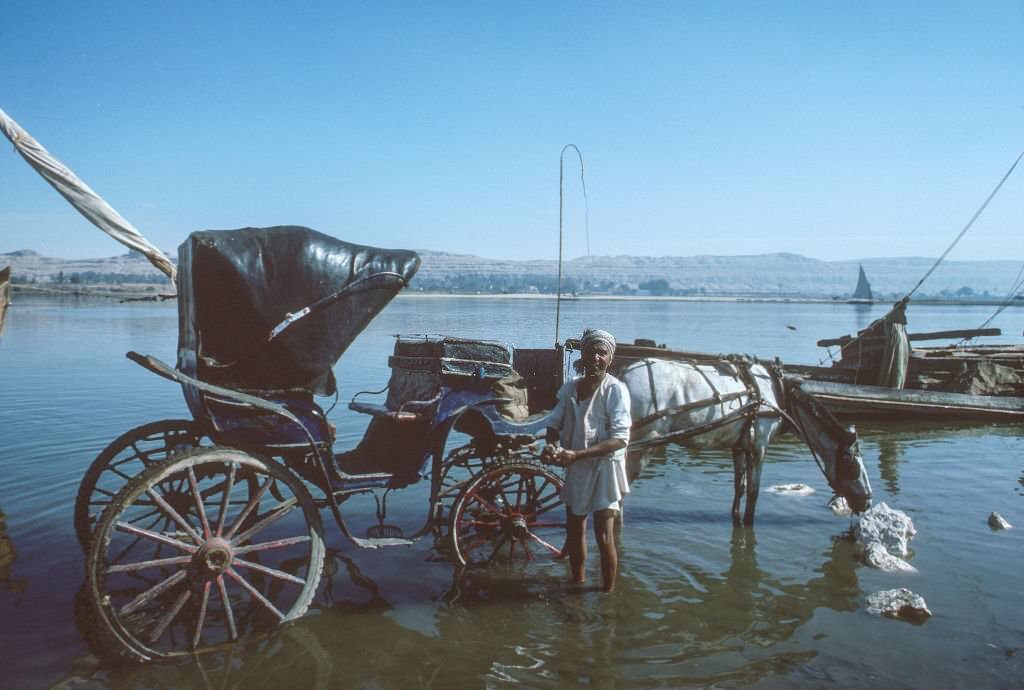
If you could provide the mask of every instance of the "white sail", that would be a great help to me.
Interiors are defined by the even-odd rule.
[[[873,294],[862,265],[859,269],[858,283],[850,301],[855,301],[865,303],[873,302]]]
[[[135,228],[68,168],[52,155],[0,108],[0,129],[13,144],[20,155],[77,210],[89,221],[121,243],[144,254],[152,264],[174,281],[176,273],[173,263]]]

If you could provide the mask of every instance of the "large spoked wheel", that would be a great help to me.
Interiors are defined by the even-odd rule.
[[[325,555],[320,518],[314,502],[301,480],[273,461],[228,448],[198,448],[146,470],[116,495],[99,521],[87,561],[87,582],[93,605],[95,623],[111,648],[109,656],[141,661],[203,651],[263,632],[304,614],[316,594]]]
[[[512,563],[525,563],[558,557],[565,535],[565,515],[561,495],[563,481],[547,468],[531,462],[517,462],[489,469],[474,480],[456,502],[450,528],[455,561],[461,566],[476,567],[502,561]]]
[[[99,453],[86,472],[79,486],[74,508],[74,524],[76,535],[83,550],[87,550],[98,520],[115,495],[133,478],[139,475],[146,469],[171,457],[199,446],[202,436],[193,420],[173,419],[154,422],[137,427],[121,435]]]
[[[455,509],[455,504],[473,482],[491,468],[512,463],[537,463],[537,456],[530,446],[501,437],[482,441],[475,438],[465,445],[453,449],[438,466],[438,476],[433,495],[433,529],[435,540],[435,548],[443,554],[450,553],[452,546],[450,529]]]
[[[433,527],[436,545],[443,550],[450,548],[450,527],[456,502],[474,480],[480,476],[487,468],[493,465],[493,458],[488,454],[481,453],[473,442],[452,450],[439,466],[438,477],[434,491],[434,514]]]

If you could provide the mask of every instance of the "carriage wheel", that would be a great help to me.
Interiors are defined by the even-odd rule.
[[[473,442],[450,451],[441,465],[433,499],[434,509],[433,529],[437,548],[445,550],[450,548],[450,527],[455,504],[473,481],[495,462],[494,458],[480,453]]]
[[[501,436],[487,441],[481,446],[478,438],[451,451],[440,464],[437,481],[433,493],[433,529],[436,549],[445,555],[451,551],[450,527],[456,502],[474,480],[490,469],[499,465],[520,462],[538,462],[538,457],[531,447],[518,443],[511,444]]]
[[[316,593],[325,558],[321,522],[313,500],[301,480],[275,462],[230,448],[198,448],[148,469],[117,494],[101,517],[87,560],[87,577],[95,621],[117,656],[137,661],[203,651],[268,630],[304,614]],[[185,492],[172,488],[184,484]]]
[[[479,566],[498,561],[527,563],[556,557],[564,540],[565,518],[561,496],[563,481],[550,470],[534,463],[515,462],[490,469],[474,480],[456,502],[450,526],[455,561],[463,566]]]
[[[74,508],[74,524],[76,535],[83,550],[87,550],[100,515],[118,491],[147,468],[170,457],[198,446],[202,435],[193,421],[181,419],[159,421],[137,427],[121,435],[99,453],[86,472],[79,486]]]

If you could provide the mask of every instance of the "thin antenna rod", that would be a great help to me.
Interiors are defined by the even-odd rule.
[[[573,144],[566,144],[560,154],[559,198],[559,238],[557,280],[555,339],[555,348],[560,345],[560,306],[562,290],[563,260],[564,232],[564,156],[566,151],[571,148],[577,153],[580,165],[580,177],[585,205],[585,220],[587,255],[590,256],[589,219],[589,207],[584,176],[584,167],[582,155],[577,146]]]

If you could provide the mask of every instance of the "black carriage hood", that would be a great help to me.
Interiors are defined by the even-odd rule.
[[[331,367],[364,328],[410,280],[421,264],[417,254],[407,250],[386,250],[344,242],[300,225],[193,232],[179,248],[178,270],[179,322],[178,367],[185,373],[217,385],[251,391],[304,391],[325,395],[335,392]]]

